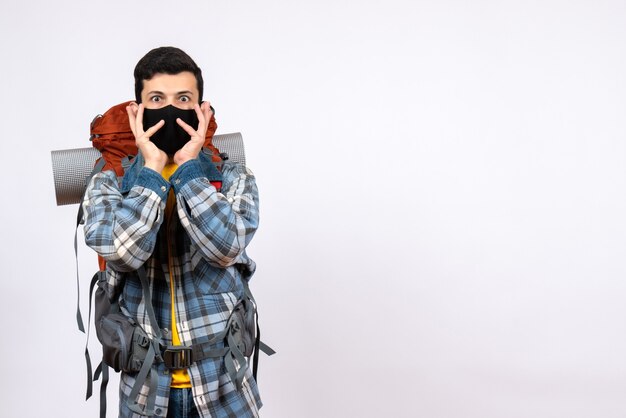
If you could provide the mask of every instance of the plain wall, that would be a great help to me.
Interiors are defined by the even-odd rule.
[[[3,320],[0,355],[0,417],[97,417],[98,399],[85,403],[84,335],[75,328],[76,284],[73,239],[76,206],[56,207],[49,151],[89,146],[89,123],[96,114],[133,97],[132,71],[138,59],[154,46],[175,45],[187,51],[204,70],[206,98],[214,105],[220,133],[242,132],[249,166],[257,175],[261,198],[261,226],[248,252],[259,265],[251,287],[259,303],[263,339],[279,352],[273,358],[261,357],[260,382],[264,418],[392,417],[397,418],[621,418],[626,416],[626,194],[626,48],[626,3],[622,1],[371,0],[265,1],[4,1],[0,7],[2,187],[0,273],[0,316]],[[95,254],[83,245],[80,229],[81,305],[86,316],[87,283],[96,267]],[[109,417],[116,416],[116,382],[109,389]],[[89,346],[98,354],[94,335]]]

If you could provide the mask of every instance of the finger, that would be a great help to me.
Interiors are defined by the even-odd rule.
[[[198,118],[199,123],[198,127],[198,131],[200,131],[202,127],[206,125],[206,118],[203,110],[202,107],[195,103],[194,108],[194,109]]]
[[[213,110],[212,110],[210,102],[206,101],[202,103],[202,107],[201,107],[206,120],[207,125],[208,125],[213,114]]]
[[[135,127],[136,119],[136,109],[131,105],[127,105],[126,110],[128,115],[129,123],[131,130],[134,136],[137,137],[136,126]]]
[[[199,135],[200,134],[196,130],[181,119],[177,117],[176,121],[180,127],[181,126],[192,138]]]
[[[144,132],[143,127],[143,117],[144,107],[143,103],[138,105],[136,116],[136,130],[139,132]]]
[[[199,123],[197,131],[199,136],[203,138],[206,136],[206,133],[210,123],[212,113],[211,108],[209,102],[205,101],[200,106],[196,105],[194,108],[198,117]]]
[[[149,138],[162,127],[165,123],[165,121],[164,120],[160,120],[160,121],[151,127],[146,131],[145,131],[143,136]]]

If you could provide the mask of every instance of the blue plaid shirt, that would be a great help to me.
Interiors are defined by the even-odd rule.
[[[224,163],[222,170],[222,191],[218,191],[209,181],[220,175],[206,155],[200,154],[199,159],[187,162],[179,167],[168,182],[158,173],[144,166],[141,154],[136,158],[119,185],[114,172],[108,171],[96,174],[89,183],[84,202],[86,243],[107,261],[107,291],[111,299],[118,298],[122,310],[137,321],[150,336],[155,335],[146,312],[141,286],[135,270],[145,264],[150,284],[153,307],[166,344],[171,344],[171,328],[170,267],[174,282],[176,319],[181,343],[187,346],[204,343],[223,330],[236,302],[243,294],[242,280],[248,280],[255,270],[255,264],[244,252],[258,226],[258,192],[252,172],[240,164]],[[246,373],[242,389],[238,391],[225,370],[223,358],[210,358],[193,363],[188,369],[195,404],[202,417],[236,418],[257,417],[261,402],[256,384],[249,369]],[[155,415],[166,417],[171,377],[161,362],[150,373],[158,373],[158,385]],[[135,375],[122,372],[120,380],[120,417],[140,418],[125,406],[135,380]],[[167,226],[164,221],[166,201],[171,187],[178,203]],[[146,406],[148,386],[144,386],[137,400],[140,405]],[[223,348],[221,340],[213,346]]]

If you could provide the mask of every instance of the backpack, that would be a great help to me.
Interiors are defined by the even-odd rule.
[[[146,307],[152,329],[157,333],[154,340],[131,318],[124,314],[117,303],[117,295],[111,300],[105,289],[106,277],[106,261],[98,255],[99,269],[91,280],[89,291],[89,313],[85,355],[87,370],[87,383],[86,400],[93,394],[93,382],[102,377],[100,392],[100,417],[106,418],[106,389],[109,378],[109,367],[116,371],[137,372],[136,382],[130,394],[128,407],[134,412],[143,415],[153,415],[156,396],[156,373],[150,373],[152,366],[163,361],[167,367],[176,368],[188,367],[192,362],[211,357],[224,357],[225,367],[237,389],[241,390],[243,378],[252,357],[253,377],[257,380],[258,358],[259,350],[271,355],[276,352],[261,341],[256,303],[248,286],[247,280],[243,279],[244,295],[236,304],[224,330],[207,343],[192,347],[171,346],[162,351],[160,330],[151,304],[147,302]],[[82,201],[91,177],[102,170],[115,170],[118,180],[122,178],[132,159],[138,152],[128,119],[126,107],[130,102],[124,102],[112,107],[105,113],[94,118],[90,126],[90,140],[100,154],[83,186],[83,198],[80,199],[74,245],[77,258],[77,237],[78,227],[83,221]],[[94,303],[94,323],[98,339],[102,346],[103,355],[102,360],[93,372],[88,346],[93,299]],[[229,156],[218,151],[212,141],[217,125],[212,115],[207,131],[203,152],[209,155],[218,168]],[[134,401],[150,375],[148,404],[144,410]],[[144,266],[137,270],[145,300],[150,302],[151,296]],[[85,331],[78,299],[77,320],[79,330]],[[205,348],[219,340],[225,340],[225,347],[221,349],[211,349]],[[243,151],[235,148],[235,153],[244,164]],[[220,191],[221,182],[210,181]],[[57,172],[55,171],[55,185],[58,189]],[[79,285],[77,259],[77,287]],[[59,190],[57,190],[57,202],[59,202]],[[55,165],[53,152],[53,170]]]
[[[127,101],[114,106],[102,115],[97,115],[92,121],[90,127],[90,139],[94,148],[100,151],[105,162],[102,170],[115,170],[118,177],[123,176],[124,168],[126,159],[130,156],[135,156],[138,152],[128,119],[126,108],[131,102]],[[207,128],[204,146],[205,150],[209,150],[212,156],[213,162],[219,165],[222,159],[217,148],[213,145],[212,139],[217,128],[218,127],[213,114]]]

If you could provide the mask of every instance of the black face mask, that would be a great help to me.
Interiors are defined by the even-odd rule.
[[[175,120],[179,118],[193,128],[197,130],[199,122],[195,109],[188,110],[180,109],[172,105],[157,109],[144,109],[143,118],[143,127],[145,131],[156,124],[163,119],[165,123],[150,139],[157,147],[169,155],[173,155],[185,145],[190,140],[190,136]]]

